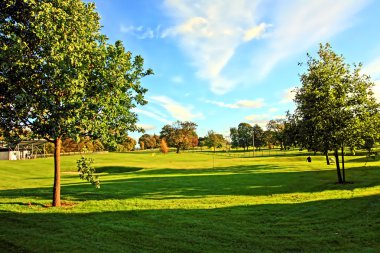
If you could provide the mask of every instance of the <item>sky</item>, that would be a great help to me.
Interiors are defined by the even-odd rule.
[[[316,55],[320,43],[330,43],[335,52],[344,56],[347,64],[363,62],[363,73],[370,75],[376,85],[374,89],[376,97],[380,100],[380,1],[374,0],[296,0],[292,1],[278,0],[137,0],[95,0],[96,7],[101,17],[102,31],[112,43],[118,40],[122,40],[127,50],[144,58],[144,67],[153,69],[155,75],[142,78],[141,85],[149,90],[146,95],[149,104],[133,109],[139,116],[139,125],[149,134],[159,133],[164,125],[172,123],[177,120],[194,122],[198,124],[197,132],[199,136],[205,136],[210,129],[227,136],[231,127],[237,127],[242,121],[264,127],[269,120],[283,118],[288,110],[292,112],[295,107],[292,90],[300,86],[299,75],[305,72],[305,63],[307,59],[306,54]],[[138,138],[142,133],[130,133],[131,137]]]

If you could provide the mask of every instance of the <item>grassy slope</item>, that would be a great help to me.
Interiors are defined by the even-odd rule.
[[[53,175],[53,162],[52,158],[21,161],[0,161],[0,252],[98,252],[102,251],[115,252],[269,252],[380,252],[380,161],[371,161],[364,167],[365,159],[358,157],[348,157],[347,179],[355,183],[344,185],[335,184],[335,167],[325,165],[323,157],[313,157],[313,163],[306,163],[304,156],[289,156],[246,158],[232,158],[199,153],[173,154],[166,155],[143,153],[111,154],[94,155],[97,171],[101,173],[102,184],[100,191],[81,181],[75,173],[75,161],[79,157],[62,157],[62,199],[76,205],[59,208],[47,208],[43,206],[51,202]]]

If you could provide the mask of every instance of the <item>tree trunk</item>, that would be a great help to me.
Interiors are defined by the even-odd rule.
[[[334,152],[336,167],[337,171],[338,183],[342,184],[343,182],[341,174],[339,162],[339,158],[338,149],[335,149]]]
[[[60,191],[60,162],[61,142],[61,138],[59,137],[55,140],[54,141],[54,167],[55,169],[54,174],[54,178],[53,197],[53,206],[57,207],[61,206]]]
[[[176,153],[179,153],[180,151],[180,147],[178,146],[177,145]]]
[[[330,165],[329,156],[328,155],[328,151],[325,152],[326,161],[327,165]]]
[[[345,183],[345,171],[344,156],[344,146],[342,145],[341,149],[342,165],[342,175],[343,183]]]

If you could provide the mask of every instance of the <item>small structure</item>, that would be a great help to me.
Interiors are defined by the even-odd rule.
[[[11,145],[10,143],[2,142],[0,144],[0,160],[15,160],[32,159],[46,155],[45,154],[45,150],[44,146],[47,141],[45,140],[28,140],[26,141],[22,141],[19,143],[15,145]]]

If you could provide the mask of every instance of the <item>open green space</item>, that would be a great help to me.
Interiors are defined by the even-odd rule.
[[[79,156],[62,157],[62,199],[64,206],[59,208],[51,207],[53,176],[53,158],[17,161],[0,161],[0,252],[380,252],[380,161],[372,160],[367,162],[364,156],[347,156],[346,161],[348,184],[336,184],[335,165],[326,165],[324,156],[314,156],[311,163],[306,163],[306,157],[289,151],[288,155],[259,157],[238,157],[201,152],[159,154],[146,152],[92,154],[101,182],[101,189],[95,189],[92,185],[80,180],[76,172],[75,163]]]

